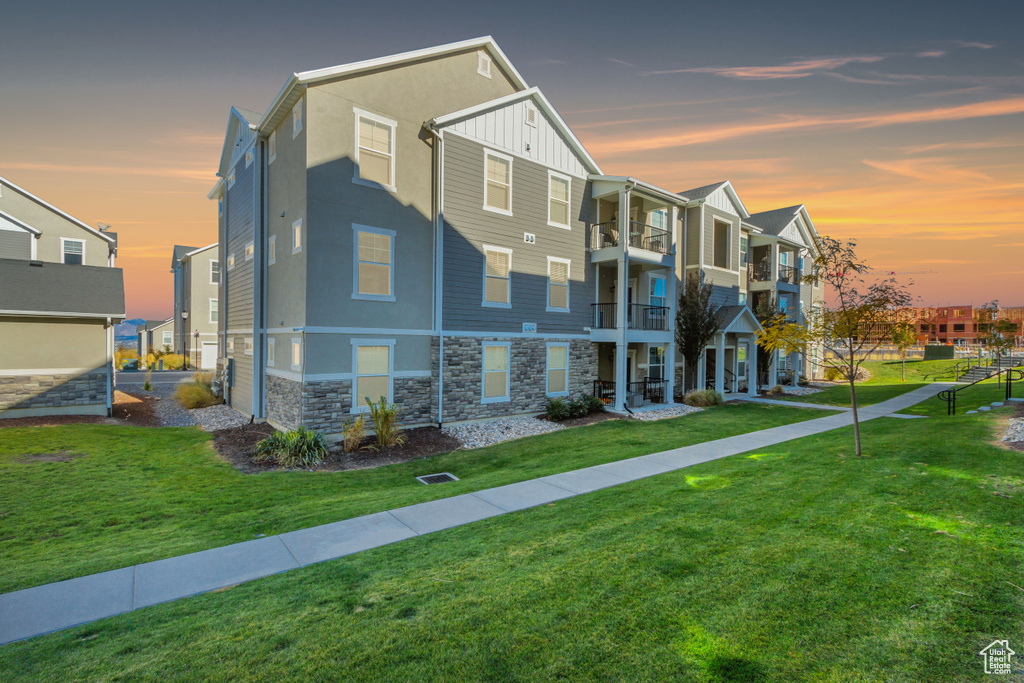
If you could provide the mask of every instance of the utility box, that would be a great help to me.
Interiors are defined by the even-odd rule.
[[[955,347],[950,345],[925,345],[924,360],[944,360],[953,359],[955,356]]]

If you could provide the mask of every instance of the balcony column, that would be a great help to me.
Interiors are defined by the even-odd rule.
[[[731,369],[733,380],[732,378],[730,390],[732,394],[737,394],[739,385],[738,366],[738,362],[740,343],[738,336],[737,335],[736,345],[733,356],[733,360]]]
[[[771,245],[771,253],[770,264],[771,268],[770,279],[774,286],[778,282],[779,272],[779,259],[780,251],[778,242],[776,242]]]
[[[614,406],[620,410],[625,404],[627,394],[626,377],[626,366],[628,362],[627,341],[628,274],[629,270],[628,254],[629,207],[630,193],[625,187],[619,191],[619,250],[617,264],[617,278],[615,284],[616,345],[615,364],[615,395]]]
[[[715,342],[716,354],[715,379],[715,391],[724,396],[725,382],[725,333],[717,333]]]
[[[674,334],[677,305],[676,285],[677,281],[676,267],[669,269],[666,279],[666,296],[668,309],[666,322],[671,341],[665,346],[665,363],[667,384],[665,402],[670,403],[674,402],[675,377],[676,373],[676,347]],[[671,236],[673,263],[677,268],[681,261],[676,254],[677,248],[676,233],[677,235],[678,208],[674,205],[669,208],[669,221],[668,226]]]
[[[747,361],[748,381],[748,396],[757,397],[757,379],[758,375],[757,360],[758,355],[757,348],[757,342],[756,335],[752,335],[748,345]]]

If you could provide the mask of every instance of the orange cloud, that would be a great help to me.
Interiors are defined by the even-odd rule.
[[[804,78],[817,72],[828,71],[853,63],[872,63],[884,60],[884,56],[869,55],[828,58],[821,58],[796,61],[781,65],[773,66],[708,67],[671,70],[649,71],[644,75],[657,75],[687,73],[706,73],[743,80],[764,80]]]

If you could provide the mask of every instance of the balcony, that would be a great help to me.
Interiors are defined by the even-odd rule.
[[[748,264],[747,268],[748,280],[754,282],[766,282],[771,280],[771,269],[770,264],[766,260],[761,262]]]
[[[671,236],[669,231],[636,221],[629,221],[629,235],[628,246],[664,255],[671,254]],[[618,221],[614,220],[592,225],[590,245],[592,250],[597,250],[616,247],[620,245],[619,234],[620,230]]]
[[[786,265],[780,265],[779,267],[778,278],[779,282],[783,282],[794,285],[799,284],[799,269],[795,267]]]
[[[669,331],[669,307],[653,306],[641,304],[629,304],[627,308],[627,328],[633,330],[656,331]],[[593,329],[615,329],[617,320],[616,315],[617,303],[596,303],[591,305],[593,310]]]

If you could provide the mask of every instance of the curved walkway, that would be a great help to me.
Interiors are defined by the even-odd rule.
[[[203,593],[426,534],[718,459],[851,425],[852,413],[845,411],[821,418],[782,426],[428,502],[223,547],[45,585],[0,595],[0,645],[154,605]],[[934,396],[950,384],[933,384],[859,410],[861,422],[890,415]]]

